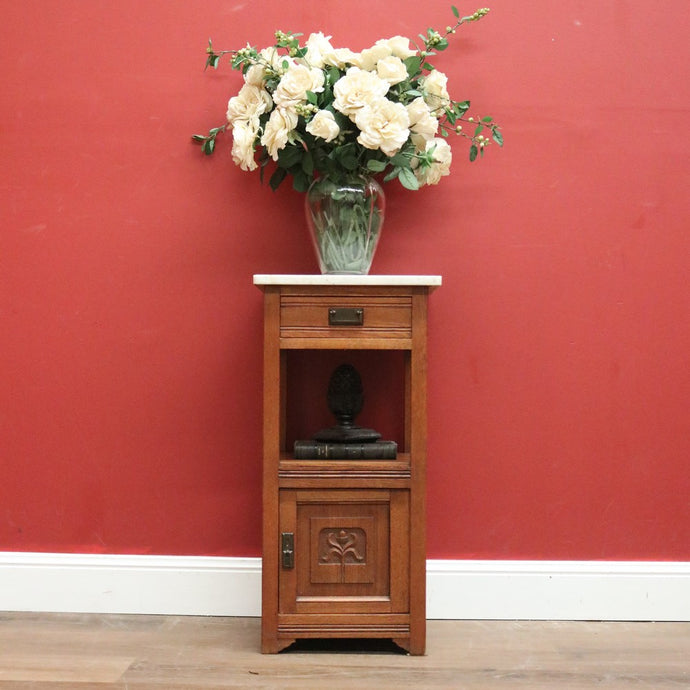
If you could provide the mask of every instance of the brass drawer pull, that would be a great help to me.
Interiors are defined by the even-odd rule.
[[[362,326],[364,318],[364,308],[329,308],[328,313],[328,322],[330,326]]]

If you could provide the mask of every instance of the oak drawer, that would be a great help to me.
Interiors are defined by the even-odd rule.
[[[410,295],[392,296],[335,296],[283,295],[281,299],[280,316],[280,338],[318,338],[340,336],[351,338],[410,338],[412,330],[412,301]]]

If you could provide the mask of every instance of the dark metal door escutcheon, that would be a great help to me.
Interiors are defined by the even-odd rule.
[[[281,545],[282,567],[285,569],[294,569],[294,533],[285,532],[281,534]]]

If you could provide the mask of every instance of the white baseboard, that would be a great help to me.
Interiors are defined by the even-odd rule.
[[[261,558],[228,558],[208,557],[23,553],[0,552],[0,610],[24,611],[125,613],[235,616],[260,616],[261,580]]]
[[[452,619],[571,620],[682,621],[690,621],[690,562],[512,561],[492,561],[432,560],[427,562],[427,612],[429,618]]]
[[[690,562],[502,561],[431,560],[427,564],[427,614],[433,619],[633,620],[690,621]],[[0,552],[0,611],[80,612],[237,616],[260,616],[261,558],[60,554]]]

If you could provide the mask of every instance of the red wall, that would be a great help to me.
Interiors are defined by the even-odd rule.
[[[189,142],[189,135],[222,123],[227,100],[240,86],[237,72],[202,72],[207,37],[220,48],[270,44],[273,29],[331,33],[335,44],[358,50],[385,36],[445,27],[451,18],[448,3],[389,2],[301,3],[212,0],[0,0],[3,87],[0,92],[0,550],[183,554],[256,555],[260,554],[261,294],[252,284],[252,273],[312,273],[316,268],[302,220],[302,198],[286,186],[275,193],[232,165],[226,145],[210,160]],[[689,288],[690,78],[686,0],[593,2],[492,0],[490,17],[462,31],[435,64],[449,74],[451,93],[501,121],[507,145],[470,166],[458,141],[451,176],[415,194],[389,185],[387,222],[375,273],[442,273],[445,283],[430,299],[429,556],[437,558],[690,559],[690,292]]]

